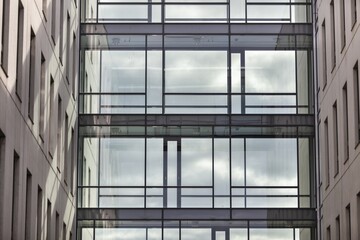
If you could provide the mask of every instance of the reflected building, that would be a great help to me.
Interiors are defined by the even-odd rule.
[[[312,1],[199,0],[191,1],[172,0],[102,1],[89,0],[81,3],[81,36],[79,106],[77,239],[86,240],[114,239],[213,240],[316,240],[317,213],[316,209],[315,112],[313,80],[313,44]]]

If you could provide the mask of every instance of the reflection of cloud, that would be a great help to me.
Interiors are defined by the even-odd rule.
[[[245,73],[246,81],[246,92],[295,92],[295,51],[246,51],[245,59],[246,63],[246,69]]]

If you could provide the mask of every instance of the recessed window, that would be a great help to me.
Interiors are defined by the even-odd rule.
[[[335,23],[335,11],[334,0],[332,0],[330,4],[330,21],[331,37],[330,41],[331,47],[331,58],[332,62],[331,63],[332,69],[334,69],[336,64],[336,40]]]
[[[345,5],[344,1],[346,0],[340,0],[340,24],[341,46],[341,51],[343,50],[346,44],[346,30],[345,11]]]
[[[347,161],[349,157],[349,138],[348,119],[348,100],[347,87],[347,83],[345,83],[342,90],[343,104],[343,123],[344,141],[344,145],[343,143],[344,151],[344,160]]]
[[[52,7],[51,20],[51,35],[54,45],[56,45],[56,28],[57,20],[56,22],[57,16],[56,17],[57,9],[57,1],[59,0],[52,0],[51,7]]]
[[[3,0],[2,24],[2,28],[1,47],[1,66],[6,75],[8,71],[8,64],[9,50],[10,20],[10,0]]]
[[[359,88],[359,78],[358,63],[357,61],[353,68],[353,75],[354,93],[354,97],[355,103],[354,101],[355,110],[355,118],[356,116],[355,127],[356,131],[355,132],[356,139],[355,140],[356,144],[358,144],[360,140],[360,102],[359,93],[360,95]]]
[[[70,48],[71,44],[69,43],[71,42],[70,35],[71,31],[70,30],[71,25],[70,24],[70,15],[68,11],[67,13],[67,18],[66,35],[66,61],[65,68],[66,78],[68,85],[70,82],[70,77],[71,79],[70,72],[71,65],[70,62]]]
[[[63,131],[62,112],[62,100],[60,96],[58,96],[57,115],[57,168],[60,173],[61,171],[63,154],[62,153],[63,142],[62,144],[63,138]]]
[[[54,239],[52,237],[52,230],[51,226],[52,220],[51,222],[52,218],[51,220],[52,212],[52,204],[48,198],[47,205],[47,211],[46,226],[47,226],[46,233],[46,240],[50,240]]]
[[[327,49],[326,32],[326,27],[325,20],[324,20],[321,27],[322,39],[322,62],[323,80],[323,89],[326,87],[327,83],[327,52],[326,47]]]
[[[25,210],[25,239],[31,239],[31,230],[33,226],[32,209],[32,175],[29,170],[27,170],[26,179],[26,187]]]
[[[340,235],[341,237],[340,220],[340,216],[337,216],[335,220],[336,226],[336,230],[335,228],[336,232],[336,236],[335,234],[336,240],[341,240]]]
[[[29,76],[28,95],[28,115],[31,121],[34,122],[34,115],[35,95],[35,75],[36,55],[36,37],[34,32],[32,28],[31,30],[31,34],[30,49],[30,53],[29,72]]]
[[[20,177],[20,159],[19,155],[15,152],[14,151],[13,171],[13,180],[12,185],[13,183],[12,192],[12,222],[11,229],[12,239],[16,239],[18,237],[17,235],[19,231],[18,219],[19,211],[19,203]]]
[[[39,185],[38,187],[37,205],[37,231],[36,236],[37,234],[37,239],[40,240],[42,239],[42,229],[43,229],[42,225],[42,221],[43,213],[42,215],[43,205],[43,192],[41,187]]]
[[[328,128],[328,119],[325,119],[324,124],[324,152],[325,174],[325,178],[326,176],[325,183],[326,181],[326,186],[329,186],[330,180],[330,173],[329,156],[329,145]]]
[[[351,11],[352,27],[353,27],[357,21],[357,1],[359,0],[351,0]]]
[[[54,138],[53,134],[56,132],[53,129],[53,121],[54,121],[53,117],[54,113],[53,115],[54,108],[53,110],[54,104],[54,80],[51,74],[50,76],[50,88],[48,109],[49,113],[49,117],[48,121],[49,127],[49,152],[52,157],[53,157],[54,151]]]
[[[56,211],[55,226],[55,239],[60,239],[60,225],[59,227],[60,223],[60,217],[58,212]]]
[[[334,159],[334,173],[335,177],[338,173],[339,171],[339,160],[338,141],[338,114],[337,107],[337,103],[336,101],[333,105],[333,142],[334,146],[333,147],[334,151],[333,155]]]
[[[351,216],[351,212],[350,205],[349,203],[346,207],[345,211],[346,221],[346,225],[345,223],[346,229],[346,240],[351,240],[351,230],[352,228],[351,223],[352,225]]]
[[[20,100],[22,99],[22,90],[23,80],[22,76],[23,72],[23,57],[24,27],[24,8],[22,4],[21,0],[19,0],[18,14],[18,18],[17,39],[17,47],[16,52],[17,50],[16,59],[16,76],[15,91]]]
[[[59,58],[61,65],[63,62],[63,58],[64,38],[63,40],[64,25],[63,20],[64,22],[64,0],[60,0],[60,10],[59,12],[60,16],[59,20],[60,22],[59,39]]]
[[[40,117],[39,126],[40,136],[42,140],[43,141],[44,141],[45,123],[45,115],[46,95],[46,72],[46,68],[47,68],[46,64],[46,60],[42,52],[41,55],[41,60],[40,79]]]
[[[47,21],[47,6],[48,8],[47,4],[47,0],[42,0],[42,12],[44,16],[45,21]]]

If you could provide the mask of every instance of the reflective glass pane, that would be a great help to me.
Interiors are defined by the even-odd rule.
[[[102,63],[101,86],[101,92],[119,92],[123,93],[136,92],[145,92],[145,51],[102,51]]]
[[[181,139],[181,182],[183,186],[208,186],[212,184],[212,139]]]
[[[295,93],[296,89],[295,78],[295,51],[245,51],[245,79],[246,83],[245,86],[246,92],[253,92],[274,93],[278,92],[289,93]]]
[[[165,5],[165,21],[169,22],[172,21],[190,21],[194,22],[194,21],[198,22],[209,21],[216,22],[221,21],[225,22],[227,18],[227,7],[225,4],[221,5],[192,5]]]
[[[247,185],[252,186],[297,186],[297,139],[246,139],[246,175]]]
[[[105,138],[101,139],[100,152],[100,185],[105,186],[144,186],[144,171],[145,143],[144,139],[124,138],[119,139],[113,138]]]
[[[225,93],[227,90],[227,51],[166,51],[165,56],[165,91],[168,93],[182,92],[187,93]]]

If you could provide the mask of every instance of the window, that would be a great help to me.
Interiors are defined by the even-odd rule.
[[[52,11],[51,20],[52,18],[51,27],[51,35],[54,45],[56,45],[56,21],[57,5],[56,7],[57,3],[57,0],[52,0]]]
[[[72,90],[73,98],[76,99],[76,92],[77,74],[77,58],[78,54],[77,49],[76,35],[74,31],[73,36],[72,53],[73,54],[72,71]]]
[[[38,186],[37,206],[37,240],[41,240],[42,238],[42,212],[43,198],[43,194],[42,190],[40,186]]]
[[[64,125],[65,123],[64,136],[64,157],[65,155],[64,164],[64,180],[66,184],[69,183],[68,176],[68,164],[70,160],[69,153],[69,147],[70,147],[68,143],[69,143],[68,138],[69,124],[69,120],[68,115],[69,114],[65,113],[65,120]]]
[[[29,93],[28,100],[28,115],[30,119],[33,123],[34,119],[34,115],[35,93],[35,67],[34,69],[36,58],[35,60],[36,50],[36,37],[34,32],[32,28],[31,30],[31,34],[30,49],[30,55],[29,74],[29,84],[28,88],[29,90],[28,95]]]
[[[326,50],[327,46],[326,39],[326,29],[325,20],[324,20],[321,27],[322,31],[322,59],[323,57],[322,61],[323,79],[323,90],[326,86],[327,82],[327,54]]]
[[[53,136],[54,131],[53,128],[53,117],[54,93],[54,80],[52,76],[50,74],[50,89],[48,109],[49,113],[49,123],[48,121],[49,127],[49,152],[52,157],[53,157],[54,150],[53,147],[54,143]]]
[[[49,199],[48,198],[47,205],[47,225],[46,223],[47,229],[46,236],[46,240],[52,240],[52,236],[51,232],[52,230],[51,225],[52,209],[51,210],[52,206],[52,205]]]
[[[60,0],[60,17],[59,19],[60,23],[59,38],[59,59],[61,64],[62,64],[63,56],[63,47],[64,49],[63,42],[63,31],[64,31],[63,27],[64,23],[63,25],[64,16],[63,18],[64,12],[64,0]]]
[[[72,128],[71,132],[70,149],[71,147],[70,165],[70,190],[73,195],[74,189],[74,173],[76,162],[76,155],[75,157],[76,149],[75,132],[73,128]]]
[[[324,124],[324,154],[325,160],[324,158],[325,168],[326,185],[328,188],[330,181],[330,177],[329,160],[329,146],[328,129],[328,119],[325,119]]]
[[[346,207],[346,225],[345,223],[346,229],[346,240],[351,240],[351,213],[350,205],[349,203]]]
[[[335,231],[336,229],[336,233],[335,237],[336,235],[336,240],[341,240],[340,235],[341,237],[340,222],[340,216],[337,216],[335,220],[336,220],[336,227]]]
[[[360,221],[360,191],[357,195],[357,223],[359,227]],[[358,239],[360,239],[360,232],[358,229]]]
[[[346,0],[340,0],[340,20],[341,42],[341,51],[343,50],[346,44],[346,29],[345,12],[345,5],[344,1]]]
[[[359,0],[351,0],[351,13],[352,25],[352,29],[357,21],[357,1]]]
[[[326,238],[327,240],[331,240],[331,230],[330,226],[328,226],[326,232]]]
[[[339,163],[338,138],[338,124],[337,126],[338,120],[337,107],[337,103],[335,100],[335,103],[333,105],[333,135],[334,133],[333,139],[334,147],[333,145],[334,151],[334,156],[333,154],[334,160],[334,173],[335,177],[338,173],[339,171]]]
[[[60,225],[59,227],[60,221],[60,217],[58,212],[56,212],[55,225],[55,239],[57,240],[61,238],[59,238],[60,236],[60,228],[59,230]]]
[[[42,11],[45,21],[47,21],[47,0],[42,0]]]
[[[24,8],[22,4],[21,0],[19,0],[18,14],[18,18],[17,39],[17,47],[16,52],[17,50],[16,69],[16,76],[15,91],[20,100],[21,100],[22,96],[22,87],[23,81],[22,77],[23,65],[23,44],[24,38],[23,40],[24,26]]]
[[[344,132],[344,158],[345,162],[348,160],[349,156],[349,138],[348,119],[348,106],[347,87],[347,83],[345,83],[342,90],[343,104],[343,126]]]
[[[15,152],[14,151],[13,171],[13,179],[12,198],[12,220],[11,231],[12,239],[16,239],[17,238],[18,230],[17,226],[18,222],[19,196],[20,184],[19,179],[20,169],[19,164],[20,166],[20,160],[19,155]]]
[[[356,123],[355,127],[356,131],[355,132],[356,138],[355,143],[358,144],[360,139],[360,111],[359,86],[359,78],[358,63],[357,61],[353,68],[353,72],[354,90],[354,94],[355,104],[354,102],[355,110],[355,118],[356,116],[355,125]]]
[[[63,146],[62,142],[63,138],[62,133],[62,124],[63,126],[62,119],[62,100],[60,96],[58,96],[58,100],[57,123],[57,168],[59,172],[61,172],[62,156],[62,152]]]
[[[45,108],[46,96],[45,92],[46,90],[45,86],[46,80],[46,61],[44,56],[42,52],[41,54],[41,58],[40,81],[40,119],[39,124],[40,136],[42,140],[43,141],[44,141],[45,121]]]
[[[3,196],[5,195],[4,188],[5,187],[4,185],[5,179],[4,180],[5,173],[4,175],[5,169],[5,137],[0,129],[0,206],[4,205],[3,204]],[[0,216],[2,216],[2,208],[0,208]]]
[[[66,70],[65,69],[67,82],[69,85],[70,77],[70,66],[71,68],[70,59],[70,40],[71,42],[70,35],[70,15],[68,11],[67,14],[67,18],[66,35],[66,62],[65,66]]]
[[[2,28],[1,45],[1,66],[5,73],[6,75],[8,71],[8,65],[9,43],[10,23],[10,0],[3,0],[2,24]]]
[[[67,227],[65,223],[63,223],[63,227],[62,231],[63,229],[62,234],[62,239],[65,240],[66,240]]]
[[[26,197],[25,202],[26,200],[25,207],[25,239],[31,239],[31,230],[33,225],[32,222],[33,220],[31,216],[32,202],[31,204],[32,194],[32,174],[27,169],[26,182]]]
[[[336,64],[336,48],[335,25],[335,15],[334,0],[332,0],[330,3],[330,17],[331,41],[331,57],[332,63],[331,61],[332,66],[332,70],[333,70]]]

